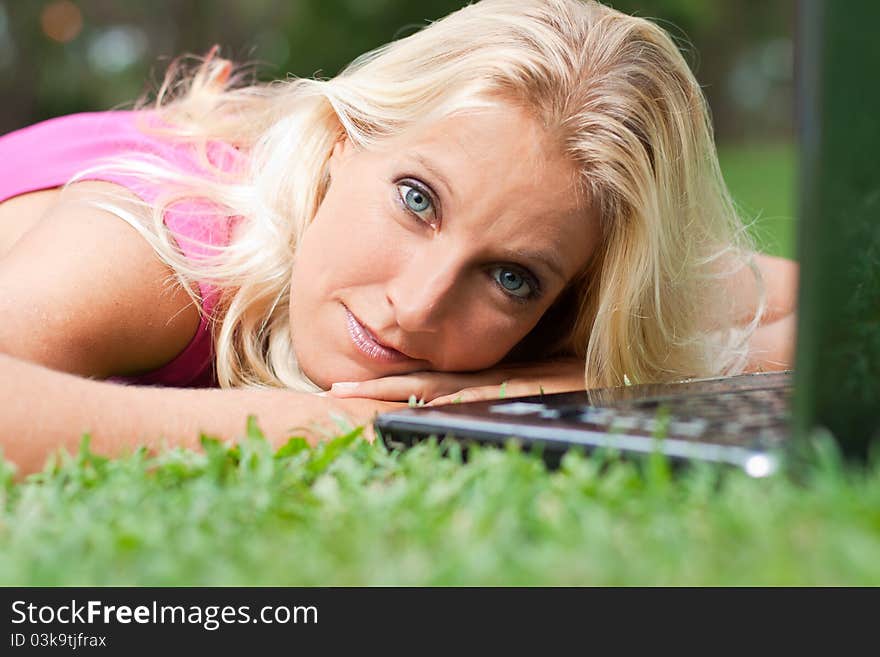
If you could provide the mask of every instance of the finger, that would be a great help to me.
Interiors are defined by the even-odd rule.
[[[540,383],[535,381],[521,381],[511,380],[498,385],[478,386],[464,389],[455,393],[437,397],[425,405],[431,406],[474,401],[499,400],[507,398],[537,395],[547,392]]]
[[[502,387],[498,385],[491,385],[489,386],[482,386],[464,389],[452,394],[441,396],[434,399],[426,404],[428,406],[437,406],[447,404],[499,399]]]
[[[430,386],[423,376],[406,375],[402,376],[392,376],[358,382],[335,382],[328,391],[330,396],[342,398],[351,397],[367,398],[385,401],[408,401],[413,395],[417,400],[423,399],[428,395],[433,399],[437,394],[430,394]]]

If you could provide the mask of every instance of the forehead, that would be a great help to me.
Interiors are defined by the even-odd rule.
[[[551,140],[539,123],[525,110],[513,104],[501,103],[453,114],[438,120],[421,122],[397,137],[389,145],[392,152],[409,154],[416,152],[454,171],[484,171],[488,173],[503,174],[495,183],[525,190],[538,190],[547,179],[553,178],[557,184],[574,184],[574,168],[562,156],[560,150]],[[476,186],[479,181],[473,180],[473,185],[468,185],[469,178],[457,181],[460,188]]]
[[[584,265],[593,249],[596,236],[590,226],[589,215],[576,190],[576,170],[538,122],[525,110],[513,105],[502,104],[423,123],[395,138],[383,152],[401,167],[414,166],[414,171],[431,175],[428,180],[441,197],[443,230],[466,239],[473,249],[497,251],[501,248],[510,253],[534,252],[553,253],[564,278],[569,278]]]

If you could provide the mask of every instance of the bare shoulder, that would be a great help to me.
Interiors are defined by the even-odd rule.
[[[134,195],[121,186],[100,182],[81,182],[71,186],[0,259],[0,346],[0,351],[62,371],[98,378],[152,370],[172,360],[188,343],[198,327],[198,311],[167,265],[160,261],[144,237],[119,217],[88,202],[99,192],[112,192],[136,207]]]
[[[16,242],[35,225],[38,220],[57,202],[60,192],[59,188],[51,188],[21,194],[6,200],[0,203],[0,258],[10,251]]]

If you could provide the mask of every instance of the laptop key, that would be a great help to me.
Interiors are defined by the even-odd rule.
[[[548,409],[543,403],[519,402],[511,402],[509,403],[503,403],[495,404],[489,407],[490,412],[512,415],[522,415],[539,414]]]
[[[597,425],[606,427],[615,422],[619,415],[614,409],[608,408],[588,407],[584,407],[578,420],[584,423]]]
[[[699,418],[695,418],[687,421],[683,421],[679,420],[670,422],[668,426],[669,437],[681,436],[694,439],[702,436],[708,426],[708,421]]]
[[[612,431],[625,431],[637,429],[642,423],[642,419],[634,415],[620,415],[613,418],[610,427]]]

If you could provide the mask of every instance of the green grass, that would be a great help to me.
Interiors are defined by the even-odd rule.
[[[723,146],[719,148],[719,155],[726,182],[741,211],[744,221],[753,222],[753,231],[762,252],[789,258],[796,258],[795,241],[795,147],[786,143],[761,143],[742,146]]]
[[[152,460],[141,453],[110,461],[91,454],[87,447],[20,484],[12,484],[8,469],[3,475],[0,527],[0,585],[719,585],[880,584],[880,464],[862,469],[842,466],[833,449],[823,442],[813,465],[798,473],[754,481],[737,470],[713,465],[672,472],[660,456],[636,462],[568,455],[557,471],[548,471],[538,458],[515,450],[482,449],[463,462],[457,450],[444,457],[438,443],[427,443],[399,454],[350,434],[310,450],[298,439],[275,453],[252,426],[250,436],[231,449],[206,438],[204,454],[174,450]]]
[[[79,453],[57,461],[22,483],[13,483],[10,466],[0,466],[0,585],[514,585],[734,585],[747,584],[880,585],[880,457],[866,467],[843,466],[830,444],[820,442],[812,466],[758,481],[722,466],[695,466],[674,474],[660,457],[636,462],[568,455],[558,471],[548,471],[538,459],[511,449],[477,451],[464,463],[455,449],[446,457],[435,442],[392,454],[351,434],[311,449],[298,439],[274,453],[253,424],[239,445],[231,449],[205,438],[205,454],[173,450],[153,459],[141,453],[110,461],[91,454],[85,442]],[[771,147],[762,154],[722,151],[726,174],[736,197],[766,217],[790,217],[791,148]],[[791,223],[773,219],[779,237]]]

